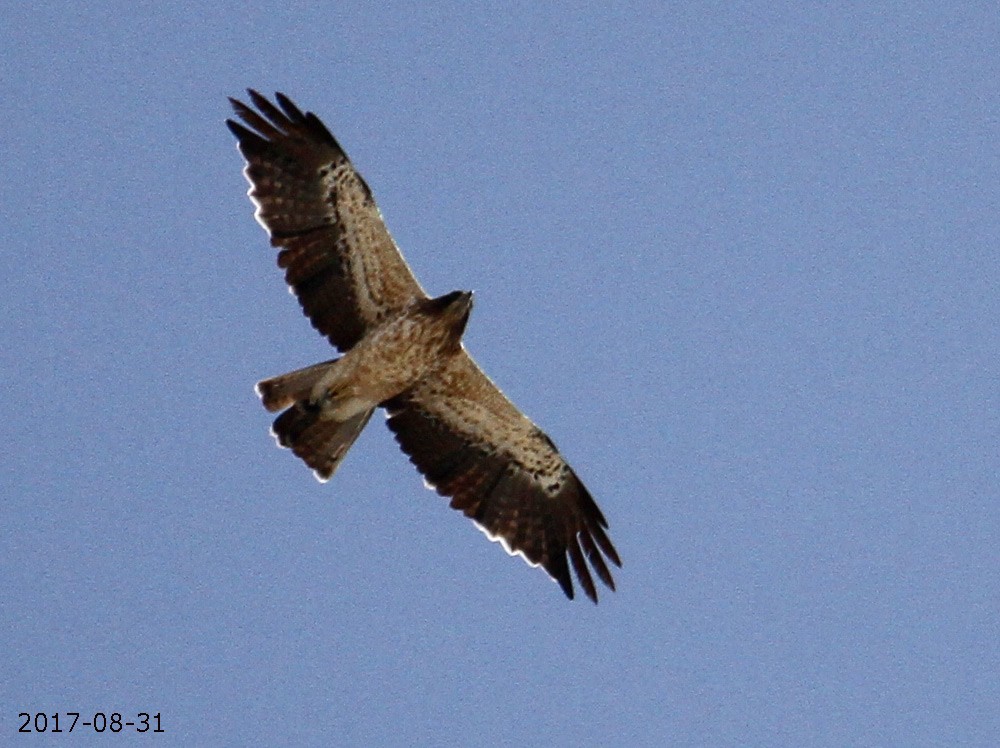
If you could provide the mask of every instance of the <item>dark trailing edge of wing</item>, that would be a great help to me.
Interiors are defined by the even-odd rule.
[[[404,395],[384,403],[389,413],[388,425],[405,453],[439,494],[451,498],[450,506],[461,511],[494,538],[502,538],[509,551],[521,553],[530,563],[541,566],[560,586],[569,599],[575,597],[570,565],[586,595],[596,603],[597,592],[587,561],[603,583],[612,590],[616,588],[604,557],[620,567],[622,562],[605,531],[607,522],[585,487],[570,469],[558,493],[550,494],[526,471],[510,458],[493,452],[464,438],[424,411]]]
[[[342,351],[350,349],[364,333],[365,324],[360,313],[340,242],[344,234],[336,200],[322,180],[323,171],[337,164],[349,163],[346,154],[324,124],[313,113],[303,113],[287,96],[276,94],[277,106],[250,88],[248,94],[257,111],[238,100],[230,98],[234,110],[245,125],[230,119],[225,122],[237,139],[239,148],[247,162],[246,174],[251,184],[251,195],[258,208],[258,218],[268,231],[272,245],[280,248],[278,263],[312,325]]]

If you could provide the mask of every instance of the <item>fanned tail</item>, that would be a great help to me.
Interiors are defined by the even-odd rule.
[[[307,400],[313,387],[330,369],[339,359],[333,359],[264,380],[258,383],[255,388],[265,408],[270,412],[280,411],[301,400]]]
[[[296,402],[273,422],[272,431],[280,446],[290,449],[309,466],[320,481],[325,482],[333,475],[345,455],[371,417],[374,409],[364,411],[343,421],[322,417],[320,409],[303,400]]]

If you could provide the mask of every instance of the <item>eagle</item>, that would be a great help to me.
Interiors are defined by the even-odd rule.
[[[550,439],[509,400],[467,353],[461,339],[473,305],[472,292],[454,291],[432,299],[422,289],[388,231],[370,189],[333,135],[314,113],[304,113],[280,91],[272,101],[249,88],[250,105],[230,97],[238,121],[225,120],[246,163],[244,171],[257,220],[267,231],[286,281],[313,327],[337,349],[341,356],[261,381],[256,388],[264,408],[277,415],[271,431],[280,446],[291,449],[323,481],[329,480],[377,407],[385,409],[389,430],[428,484],[512,555],[520,555],[532,566],[541,566],[571,599],[575,596],[570,565],[586,595],[596,604],[598,596],[590,568],[611,591],[616,588],[606,560],[620,567],[620,557],[607,535],[608,522],[586,488]]]

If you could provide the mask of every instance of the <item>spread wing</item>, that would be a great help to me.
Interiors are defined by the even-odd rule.
[[[437,375],[425,379],[412,390],[385,403],[389,416],[388,424],[404,452],[440,495],[451,497],[451,505],[473,520],[491,539],[501,542],[510,554],[521,554],[531,565],[543,567],[571,599],[574,595],[570,563],[587,596],[597,603],[597,594],[587,561],[608,588],[615,586],[604,557],[620,567],[620,558],[606,533],[607,521],[585,487],[559,453],[550,439],[512,404],[463,350]]]
[[[313,113],[304,113],[282,93],[276,93],[277,106],[255,91],[247,91],[256,110],[235,99],[230,99],[236,114],[249,126],[226,120],[247,163],[245,175],[251,186],[248,194],[256,206],[256,218],[268,232],[273,246],[280,248],[278,263],[312,325],[342,351],[350,348],[362,337],[366,329],[424,294],[386,228],[370,190],[332,134]]]

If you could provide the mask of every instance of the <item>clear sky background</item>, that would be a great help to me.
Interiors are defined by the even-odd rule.
[[[0,581],[0,742],[19,745],[17,712],[161,712],[160,745],[250,745],[995,746],[1000,738],[1000,302],[1000,14],[995,3],[879,3],[493,4],[445,3],[8,3],[0,58],[4,111],[0,148],[3,272]],[[253,219],[225,101],[248,86],[285,93],[326,120],[369,182],[397,241],[428,292],[477,291],[466,345],[509,396],[552,436],[603,507],[623,561],[617,593],[569,602],[546,577],[493,544],[423,484],[377,417],[326,486],[271,439],[255,381],[332,355],[287,294],[264,233]],[[149,737],[94,735],[81,728],[52,745],[149,744]]]

